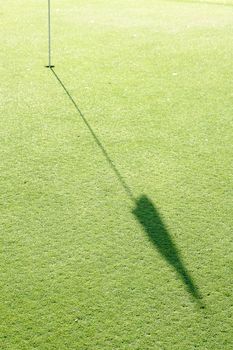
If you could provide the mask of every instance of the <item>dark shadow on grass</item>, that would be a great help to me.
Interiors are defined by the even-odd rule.
[[[188,291],[195,299],[199,300],[201,299],[201,295],[197,287],[192,279],[183,262],[179,252],[172,238],[164,224],[162,220],[158,211],[152,202],[146,195],[142,195],[139,199],[136,200],[136,206],[133,213],[142,226],[150,240],[164,259],[166,260],[169,265],[173,267],[183,282],[186,287]]]
[[[72,103],[90,132],[99,148],[124,189],[127,195],[135,207],[132,212],[137,220],[142,226],[145,232],[153,244],[163,257],[176,271],[181,278],[189,293],[200,303],[201,296],[191,277],[185,267],[182,261],[179,253],[170,235],[162,221],[158,212],[152,202],[147,196],[143,195],[138,199],[135,198],[130,188],[111,159],[108,153],[102,144],[94,131],[69,92],[62,81],[55,72],[53,68],[50,69]]]
[[[132,201],[135,201],[134,197],[131,190],[130,189],[123,178],[111,159],[106,150],[98,138],[96,134],[92,128],[77,104],[74,100],[65,86],[52,67],[51,70],[54,75],[59,83],[60,84],[72,103],[76,109],[83,121],[90,132],[99,148],[102,152],[105,158],[120,182],[129,197]]]

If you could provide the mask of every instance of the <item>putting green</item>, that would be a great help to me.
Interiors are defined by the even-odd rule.
[[[54,70],[47,69],[47,1],[13,0],[1,4],[0,99],[0,137],[1,243],[0,348],[12,350],[30,349],[89,350],[153,350],[232,349],[232,313],[233,309],[232,284],[233,272],[232,233],[233,217],[232,213],[233,65],[233,1],[71,0],[52,0],[52,62],[55,66]]]

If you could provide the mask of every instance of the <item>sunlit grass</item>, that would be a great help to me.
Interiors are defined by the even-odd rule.
[[[232,348],[232,232],[232,122],[233,106],[232,102],[233,6],[221,6],[231,1],[222,1],[217,5],[201,1],[141,1],[69,0],[52,1],[52,38],[54,73],[44,67],[47,63],[47,10],[45,0],[3,2],[0,10],[1,28],[0,72],[1,76],[0,97],[1,124],[0,128],[1,252],[0,349],[155,350],[228,349]]]

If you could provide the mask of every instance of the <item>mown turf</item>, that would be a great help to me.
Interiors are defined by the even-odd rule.
[[[233,298],[232,293],[233,262],[232,243],[232,186],[233,92],[232,88],[233,66],[233,1],[196,1],[68,0],[52,1],[53,56],[54,72],[43,67],[47,64],[47,24],[46,1],[13,0],[1,4],[0,14],[1,24],[0,34],[1,114],[0,136],[1,244],[0,348],[12,350],[30,349],[109,350],[151,350],[232,349],[233,338],[232,327]]]

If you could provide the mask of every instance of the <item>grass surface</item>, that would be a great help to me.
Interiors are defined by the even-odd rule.
[[[233,304],[232,289],[233,265],[232,242],[232,146],[233,8],[232,1],[198,1],[66,0],[52,1],[53,56],[54,72],[43,67],[47,64],[47,14],[45,1],[15,0],[1,4],[0,55],[1,94],[0,101],[1,120],[0,131],[1,248],[0,349],[138,350],[232,349]]]

